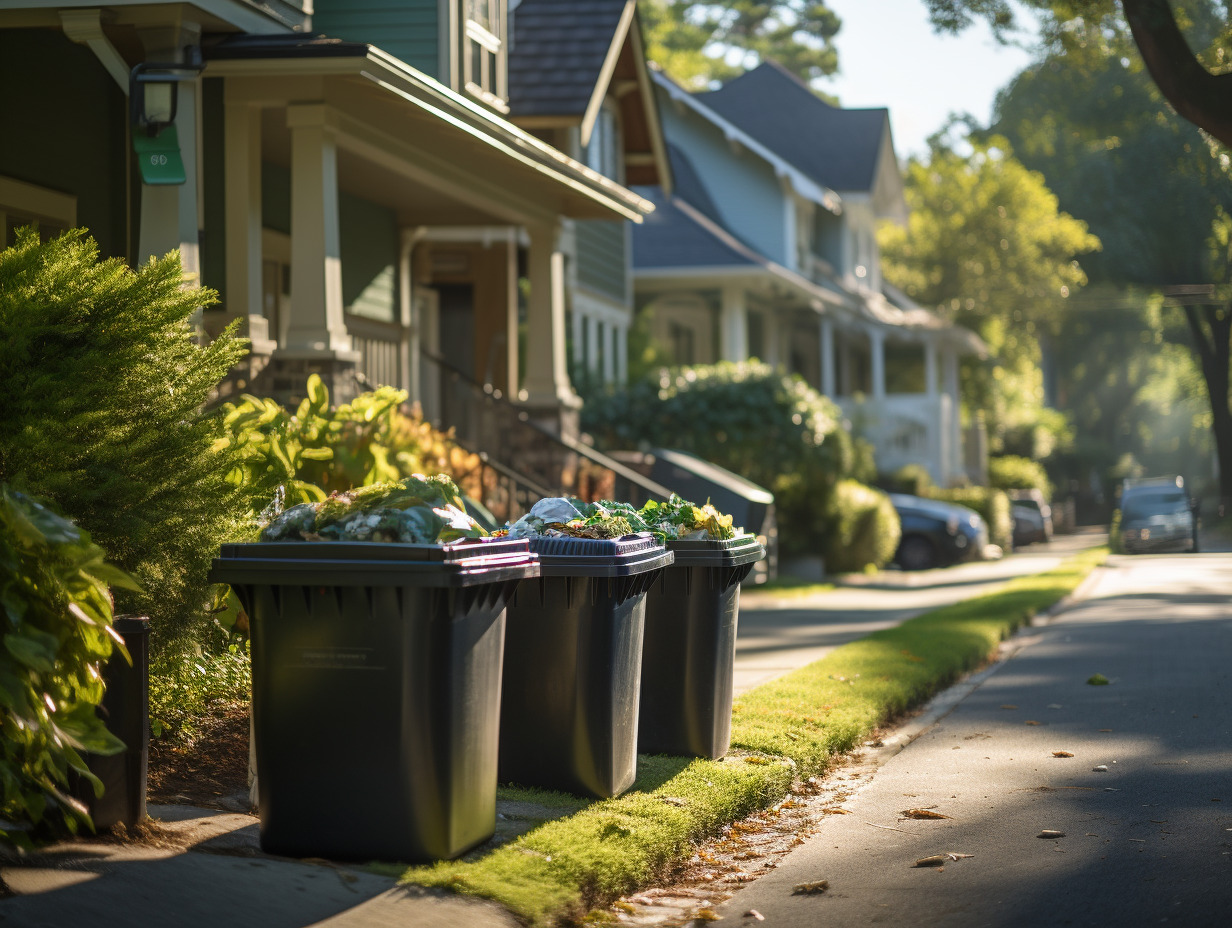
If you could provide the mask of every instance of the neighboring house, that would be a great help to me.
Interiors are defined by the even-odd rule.
[[[566,257],[573,221],[639,222],[653,205],[624,187],[617,172],[600,172],[510,121],[510,29],[505,0],[304,0],[108,3],[105,9],[33,1],[0,7],[0,119],[0,246],[18,225],[36,220],[46,232],[84,224],[106,254],[137,263],[179,248],[187,274],[220,292],[221,304],[202,313],[207,333],[239,318],[254,347],[232,387],[289,399],[301,392],[308,373],[320,373],[341,401],[365,383],[399,385],[428,404],[445,402],[443,378],[419,367],[421,345],[520,398],[532,417],[560,429],[577,402],[566,371]],[[595,4],[621,8],[603,63],[586,93],[599,96],[600,117],[580,121],[592,145],[610,98],[625,102],[626,83],[644,73],[639,42],[624,4]],[[653,148],[624,144],[631,178],[658,183]],[[641,92],[641,119],[653,120],[653,94]],[[146,120],[169,125],[155,136],[145,130]],[[133,66],[145,68],[144,83],[132,84]],[[616,113],[636,124],[633,106]]]
[[[804,84],[776,64],[766,63],[710,93],[690,94],[660,74],[656,80],[676,185],[674,194],[640,190],[659,207],[634,234],[635,284],[639,311],[649,312],[652,331],[678,364],[757,358],[786,367],[838,402],[857,430],[874,444],[879,467],[888,472],[909,463],[923,463],[937,482],[945,485],[964,476],[958,407],[959,355],[985,351],[977,337],[917,306],[882,281],[874,228],[879,220],[905,221],[906,208],[886,110],[839,110],[816,97]]]
[[[652,76],[646,62],[636,0],[521,0],[515,10],[509,64],[510,119],[617,184],[651,185],[670,191],[671,183]],[[630,223],[622,220],[579,220],[569,224],[566,248],[573,371],[592,382],[623,383],[627,377],[627,341],[632,318]]]

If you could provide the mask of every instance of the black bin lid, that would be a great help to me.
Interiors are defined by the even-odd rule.
[[[671,565],[675,556],[658,542],[652,533],[642,532],[611,539],[591,539],[568,536],[533,536],[529,539],[532,551],[539,556],[542,577],[556,576],[605,578],[628,577]]]
[[[467,539],[442,545],[383,542],[275,542],[224,544],[210,571],[209,580],[231,584],[311,586],[414,586],[463,587],[539,576],[539,563],[525,539]]]
[[[765,557],[765,549],[754,535],[748,533],[729,539],[676,539],[667,541],[667,548],[675,554],[675,567],[735,567],[754,563]]]

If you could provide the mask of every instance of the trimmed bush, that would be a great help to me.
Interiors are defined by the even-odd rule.
[[[1051,485],[1044,467],[1039,462],[1025,457],[1008,455],[989,458],[989,485],[995,488],[1003,490],[1038,489],[1042,492],[1046,500],[1051,499]]]
[[[213,291],[184,289],[181,265],[175,252],[134,271],[117,259],[99,261],[97,246],[79,229],[42,243],[31,230],[20,230],[15,246],[0,252],[0,479],[49,500],[68,511],[118,566],[135,576],[142,588],[117,593],[119,611],[150,615],[153,642],[159,651],[175,640],[186,647],[209,621],[210,588],[205,574],[219,544],[240,533],[247,508],[241,492],[224,478],[232,466],[226,454],[213,448],[213,428],[201,411],[213,390],[246,350],[230,329],[206,347],[200,346],[190,319],[197,307],[215,302]]]
[[[988,525],[990,542],[1009,551],[1012,545],[1012,522],[1011,505],[1007,493],[1003,490],[987,487],[967,487],[950,489],[935,489],[928,495],[932,498],[959,504],[967,507],[979,513]]]
[[[89,772],[80,751],[111,755],[125,748],[95,714],[105,692],[99,671],[113,650],[112,605],[107,583],[132,589],[134,584],[128,576],[105,563],[102,552],[82,530],[29,497],[0,484],[0,595],[7,617],[0,656],[0,847],[28,848],[61,835],[92,827],[85,805],[69,795],[70,770],[86,780],[100,796],[103,784]]]
[[[870,565],[880,569],[890,562],[896,551],[901,535],[901,525],[897,513],[886,494],[853,480],[844,480],[839,483],[834,492],[831,518],[827,521],[830,529],[823,552],[827,571],[836,573],[863,571]]]
[[[869,481],[874,473],[869,445],[852,439],[838,407],[799,378],[760,362],[722,363],[714,365],[662,370],[621,390],[589,398],[583,409],[583,426],[606,449],[665,447],[686,451],[713,462],[771,490],[775,493],[782,551],[787,554],[820,554],[827,540],[834,488],[845,477]]]
[[[875,484],[881,489],[889,493],[897,493],[923,497],[927,497],[934,488],[934,484],[928,470],[923,465],[915,464],[909,464],[890,474],[879,475]]]

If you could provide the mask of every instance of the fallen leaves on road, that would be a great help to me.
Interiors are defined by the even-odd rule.
[[[913,866],[916,867],[943,867],[947,862],[974,857],[974,855],[962,853],[950,852],[945,854],[935,855],[917,859]]]
[[[929,809],[910,809],[904,810],[900,813],[903,817],[913,819],[949,819],[952,817]]]
[[[814,894],[820,894],[826,892],[829,888],[829,881],[824,879],[815,881],[801,883],[793,885],[793,895]]]
[[[1097,673],[1087,679],[1086,683],[1089,685],[1108,685],[1110,682],[1108,678],[1101,674]]]
[[[1046,829],[1040,832],[1037,836],[1038,838],[1051,839],[1061,838],[1066,836],[1063,831]]]
[[[1101,765],[1096,766],[1092,768],[1093,772],[1107,772],[1108,770],[1107,765]]]
[[[1010,704],[1006,704],[999,707],[1003,710],[1017,710],[1019,706]]]
[[[758,921],[764,921],[765,919],[763,915],[758,911],[754,909],[751,909],[744,913],[745,918],[751,917]]]
[[[1061,750],[1057,750],[1052,752],[1052,756],[1059,758],[1070,758],[1076,756],[1071,752]]]
[[[697,921],[717,921],[722,919],[713,909],[707,907],[700,909],[693,914],[693,919]]]
[[[1028,720],[1024,722],[1025,725],[1038,726],[1042,724],[1038,721],[1032,720]]]

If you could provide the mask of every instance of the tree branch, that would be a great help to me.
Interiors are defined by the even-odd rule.
[[[1220,75],[1211,74],[1195,57],[1178,25],[1168,0],[1120,0],[1136,44],[1152,78],[1166,99],[1182,117],[1205,130],[1225,145],[1232,148],[1232,73]]]

